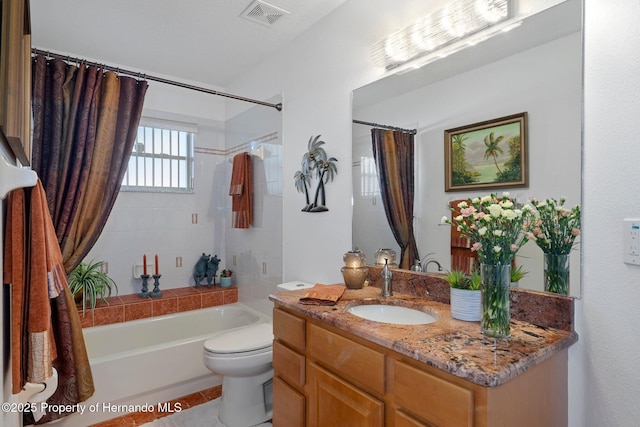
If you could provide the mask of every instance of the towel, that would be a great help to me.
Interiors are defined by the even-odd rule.
[[[248,228],[252,223],[253,217],[252,194],[253,193],[251,156],[247,151],[234,156],[231,180],[229,194],[232,198],[232,228]]]
[[[331,306],[336,304],[346,289],[344,285],[327,285],[317,284],[307,292],[299,301],[301,304],[310,305],[324,305]]]
[[[18,189],[10,193],[7,214],[7,229],[5,243],[4,283],[11,284],[11,321],[12,393],[17,394],[26,382],[43,382],[53,374],[52,366],[58,371],[59,382],[55,393],[46,401],[51,404],[74,404],[88,399],[94,392],[93,380],[84,342],[80,320],[68,284],[62,261],[62,256],[42,185],[39,180],[33,189]],[[46,414],[38,423],[49,421],[69,414],[53,412]]]

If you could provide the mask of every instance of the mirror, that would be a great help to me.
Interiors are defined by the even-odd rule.
[[[353,91],[353,120],[363,121],[417,130],[415,138],[415,175],[414,224],[419,253],[423,261],[435,259],[446,269],[450,269],[450,226],[440,226],[440,217],[451,214],[448,205],[451,201],[507,191],[520,202],[527,202],[530,196],[538,199],[567,197],[566,206],[571,207],[581,202],[582,64],[582,1],[570,0],[525,18],[519,27],[415,70],[393,74]],[[520,113],[528,113],[528,157],[529,187],[470,191],[445,192],[444,177],[444,130]],[[353,244],[365,253],[369,264],[375,263],[374,253],[379,248],[393,248],[399,255],[400,251],[391,233],[380,198],[375,165],[372,157],[370,127],[353,124]],[[528,274],[519,282],[521,287],[540,291],[544,290],[543,253],[533,242],[528,242],[516,255],[516,265],[521,265]],[[571,253],[570,296],[580,296],[580,244]],[[426,267],[429,272],[438,271],[435,263]]]

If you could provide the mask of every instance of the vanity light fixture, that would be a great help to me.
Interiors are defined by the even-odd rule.
[[[388,70],[399,67],[409,62],[428,56],[430,62],[440,57],[448,55],[463,48],[469,43],[477,43],[498,33],[507,27],[518,23],[509,19],[512,14],[511,0],[456,0],[420,19],[413,24],[393,33],[381,41],[372,46],[372,57],[376,65],[383,66]],[[426,61],[421,62],[413,68],[425,65]],[[498,31],[492,31],[488,34],[482,30],[490,29]],[[507,24],[495,27],[501,23]],[[477,34],[477,37],[469,37]]]

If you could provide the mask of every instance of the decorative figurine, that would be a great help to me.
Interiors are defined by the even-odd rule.
[[[195,282],[196,289],[201,284],[202,280],[206,277],[207,281],[207,287],[211,287],[213,283],[215,286],[215,279],[217,272],[220,259],[215,255],[212,257],[203,253],[199,259],[194,267],[193,275]]]
[[[208,287],[211,287],[212,283],[215,284],[215,279],[218,268],[218,267],[220,260],[217,256],[218,255],[215,255],[211,258],[210,258],[207,264],[206,272],[207,280]]]
[[[205,277],[207,272],[207,266],[210,259],[210,255],[203,253],[197,262],[194,268],[193,275],[195,282],[197,288]]]

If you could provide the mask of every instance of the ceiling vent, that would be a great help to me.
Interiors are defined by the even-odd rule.
[[[271,26],[282,17],[289,14],[290,12],[261,0],[254,0],[244,11],[240,16],[251,21],[258,23],[265,26]]]

